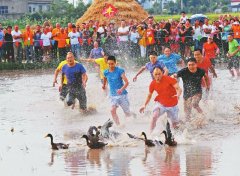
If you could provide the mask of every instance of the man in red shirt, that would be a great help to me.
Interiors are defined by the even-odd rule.
[[[204,43],[203,48],[203,56],[207,59],[211,61],[213,65],[215,65],[215,61],[216,55],[217,55],[221,52],[220,51],[217,45],[213,40],[213,37],[211,36],[209,36],[207,41],[208,42]]]
[[[177,80],[168,76],[163,75],[163,71],[160,67],[156,67],[153,72],[154,79],[151,83],[149,87],[149,93],[144,105],[140,108],[140,113],[143,113],[148,103],[150,102],[153,92],[156,91],[158,95],[156,96],[155,100],[154,100],[156,104],[153,113],[154,111],[153,116],[151,124],[150,131],[151,132],[153,131],[156,125],[157,119],[166,112],[169,119],[170,117],[172,124],[173,128],[177,128],[178,122],[179,122],[178,115],[178,105],[177,107],[179,96],[180,96],[182,91],[178,84]]]

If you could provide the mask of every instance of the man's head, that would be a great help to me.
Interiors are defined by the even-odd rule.
[[[197,62],[195,58],[189,58],[187,61],[187,66],[189,70],[191,73],[195,73],[197,70]]]
[[[94,48],[98,48],[99,45],[97,41],[95,41],[94,44]]]
[[[11,34],[12,28],[12,26],[8,26],[7,28],[7,32],[10,34]]]
[[[232,35],[228,35],[227,39],[228,37],[228,42],[232,42],[233,40],[233,36]]]
[[[208,36],[208,43],[213,43],[213,36],[209,35],[211,36]]]
[[[30,25],[26,25],[26,30],[29,31],[30,29]]]
[[[56,23],[56,28],[60,29],[60,27],[61,27],[59,23]]]
[[[195,58],[197,62],[201,62],[203,58],[201,49],[195,49],[194,52],[194,58]]]
[[[15,25],[14,28],[15,31],[17,32],[19,28],[18,25]]]
[[[167,57],[169,57],[171,53],[171,49],[167,47],[164,49],[164,55]]]
[[[72,52],[68,52],[66,58],[67,62],[69,66],[73,66],[75,62],[74,61],[74,54]]]
[[[67,27],[68,25],[68,28],[72,28],[72,23],[68,23]]]
[[[108,56],[107,61],[108,65],[110,70],[114,70],[114,69],[116,65],[116,60],[115,56]]]
[[[76,27],[73,23],[72,28],[72,32],[76,32]]]
[[[36,25],[36,30],[39,31],[40,31],[41,27],[40,25]]]
[[[157,52],[155,51],[150,51],[148,55],[149,55],[150,62],[154,64],[157,60]]]
[[[163,75],[163,70],[161,68],[157,67],[155,67],[153,72],[153,76],[156,81],[160,81]]]
[[[125,20],[121,20],[121,27],[125,27],[126,25],[126,24]]]
[[[184,11],[181,12],[182,17],[185,17],[186,16],[186,12]]]

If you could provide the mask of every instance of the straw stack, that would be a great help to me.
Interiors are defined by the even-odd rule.
[[[119,24],[122,19],[124,19],[128,21],[132,19],[135,21],[139,22],[146,18],[149,14],[142,8],[143,7],[136,2],[138,1],[132,0],[95,0],[82,17],[77,20],[76,24],[79,25],[84,22],[88,22],[90,20],[97,20],[101,23],[104,21],[108,22],[106,23],[113,22]],[[105,6],[105,4],[111,4],[115,7],[116,7],[118,11],[117,13],[114,17],[108,18],[103,15],[102,12]]]

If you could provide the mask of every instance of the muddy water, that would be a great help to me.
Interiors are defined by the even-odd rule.
[[[137,176],[167,175],[173,176],[182,175],[196,176],[201,175],[224,175],[239,176],[239,170],[240,154],[239,150],[240,140],[240,110],[240,80],[231,79],[227,70],[217,69],[218,78],[213,80],[213,88],[208,101],[201,104],[206,114],[205,125],[200,129],[194,121],[186,125],[179,131],[174,131],[175,137],[179,144],[176,148],[163,147],[151,148],[146,148],[142,142],[129,139],[124,134],[128,132],[138,135],[143,131],[148,133],[153,105],[151,101],[146,113],[142,115],[137,112],[140,106],[144,103],[150,78],[148,72],[141,75],[136,83],[131,82],[128,91],[132,110],[138,114],[136,119],[126,119],[120,109],[121,127],[113,127],[123,134],[120,140],[114,141],[109,141],[109,146],[102,150],[89,150],[81,136],[85,133],[90,125],[100,125],[110,118],[110,105],[109,100],[101,89],[101,84],[95,73],[89,74],[89,81],[87,87],[88,104],[97,108],[98,114],[85,117],[80,114],[78,108],[73,110],[67,107],[59,100],[57,87],[52,87],[53,71],[5,72],[0,73],[0,175],[8,176],[25,175],[23,176],[46,175],[60,176],[65,175],[112,175],[116,176],[129,175]],[[70,143],[70,150],[51,151],[50,140],[43,137],[48,133],[52,133],[55,141]],[[151,138],[164,139],[159,134],[163,128],[161,124],[166,121],[164,117],[158,121],[156,129]],[[180,112],[180,117],[183,117],[182,99],[179,104]],[[127,76],[131,79],[135,73],[128,71]]]

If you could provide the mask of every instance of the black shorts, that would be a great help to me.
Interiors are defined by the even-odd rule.
[[[235,68],[235,69],[239,69],[239,57],[238,56],[234,56],[230,58],[228,62],[228,67],[226,68],[230,69]]]

